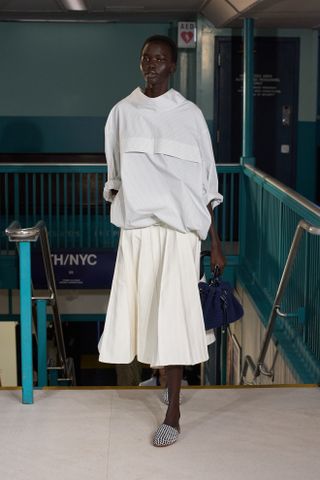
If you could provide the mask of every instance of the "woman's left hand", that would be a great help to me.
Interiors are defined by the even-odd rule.
[[[223,253],[220,239],[216,231],[213,216],[213,212],[211,204],[208,204],[208,208],[210,215],[211,219],[211,223],[209,231],[211,240],[211,271],[213,272],[216,266],[219,267],[220,274],[222,274],[224,270],[226,263],[226,259]]]
[[[219,267],[219,269],[221,276],[223,272],[227,262],[225,257],[223,253],[220,241],[219,240],[218,244],[211,247],[211,269],[212,273],[217,265]]]

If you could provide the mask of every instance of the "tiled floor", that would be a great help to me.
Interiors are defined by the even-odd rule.
[[[165,410],[159,399],[159,390],[47,390],[35,392],[35,403],[31,405],[21,405],[21,391],[9,390],[0,390],[0,480],[198,480],[296,480],[319,480],[320,472],[320,388],[299,388],[245,389],[235,388],[231,389],[201,389],[183,390],[184,400],[182,407],[181,435],[176,445],[166,448],[156,448],[151,445],[151,437],[155,428],[162,420]]]

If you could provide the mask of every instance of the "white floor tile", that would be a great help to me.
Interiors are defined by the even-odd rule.
[[[160,390],[48,390],[35,392],[35,403],[31,405],[21,405],[21,391],[0,391],[0,480],[92,480],[214,480],[318,480],[320,468],[320,390],[316,388],[289,388],[267,389],[257,388],[253,389],[186,389],[183,393],[181,428],[182,432],[176,445],[165,448],[156,448],[151,445],[152,434],[164,417],[166,407],[160,403]]]
[[[1,480],[47,480],[56,479],[63,480],[86,479],[105,480],[107,468],[106,460],[112,397],[101,391],[54,391],[35,391],[35,403],[31,405],[22,405],[15,392],[0,392],[1,421],[0,440],[1,447],[0,474]],[[2,398],[7,396],[7,402]]]

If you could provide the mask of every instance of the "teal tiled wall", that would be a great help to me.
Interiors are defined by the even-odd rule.
[[[19,117],[0,117],[0,153],[100,153],[104,151],[104,131],[105,117],[76,117],[68,116],[64,117],[56,116],[47,117],[31,116]]]

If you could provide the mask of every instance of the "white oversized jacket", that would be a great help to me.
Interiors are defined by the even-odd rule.
[[[151,98],[142,93],[141,88],[136,88],[132,93],[114,106],[109,115],[105,129],[105,146],[108,169],[108,179],[104,189],[104,198],[111,203],[111,221],[114,225],[126,229],[142,228],[156,224],[162,224],[181,232],[196,232],[201,239],[206,239],[211,221],[207,205],[211,202],[213,208],[222,201],[222,197],[218,192],[218,182],[210,135],[204,118],[199,108],[172,88],[160,97]],[[112,188],[119,191],[115,197],[111,193]]]

